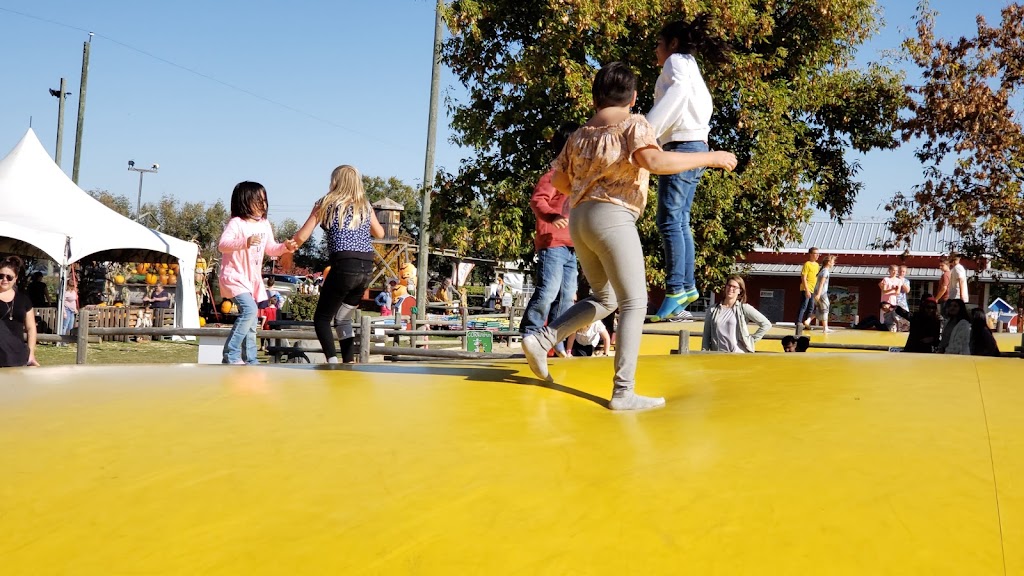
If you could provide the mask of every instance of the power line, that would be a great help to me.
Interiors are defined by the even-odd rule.
[[[314,120],[388,146],[390,148],[397,148],[410,152],[414,151],[396,144],[396,141],[387,141],[375,136],[341,125],[333,121],[276,100],[264,96],[180,64],[174,62],[100,33],[94,33],[90,30],[0,6],[0,11],[6,12],[27,18],[77,31],[94,34],[96,38],[100,38],[168,65],[179,69],[249,96]]]

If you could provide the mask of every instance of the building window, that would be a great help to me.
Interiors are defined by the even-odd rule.
[[[910,291],[907,295],[908,306],[910,311],[916,311],[919,307],[923,295],[927,293],[928,294],[935,295],[931,290],[932,282],[912,281]]]

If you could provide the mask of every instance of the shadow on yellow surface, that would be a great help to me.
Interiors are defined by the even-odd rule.
[[[641,357],[638,392],[666,396],[667,407],[642,413],[612,413],[604,407],[611,388],[612,358],[552,360],[555,385],[540,385],[521,361],[322,368],[197,366],[7,369],[0,380],[0,570],[4,575],[157,573],[216,574],[995,574],[1024,571],[1024,390],[1019,385],[1020,360],[886,354],[856,355],[768,354]]]

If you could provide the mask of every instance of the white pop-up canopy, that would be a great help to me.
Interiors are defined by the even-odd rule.
[[[192,287],[198,251],[196,244],[154,231],[108,208],[81,189],[54,163],[30,128],[12,151],[0,161],[0,253],[14,253],[37,257],[48,257],[65,267],[84,258],[101,261],[168,261],[176,259],[179,265],[179,285],[176,291],[176,325],[187,328],[198,327],[198,306],[195,291]]]

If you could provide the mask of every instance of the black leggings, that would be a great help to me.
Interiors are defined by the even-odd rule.
[[[357,309],[370,282],[373,270],[373,261],[347,257],[331,256],[330,263],[331,268],[321,288],[317,307],[313,317],[315,331],[323,352],[328,359],[336,356],[337,351],[335,347],[333,325],[336,317],[343,304],[348,308]],[[340,341],[343,358],[343,362],[351,362],[353,358],[353,337],[348,337]],[[346,320],[351,323],[351,316]]]

